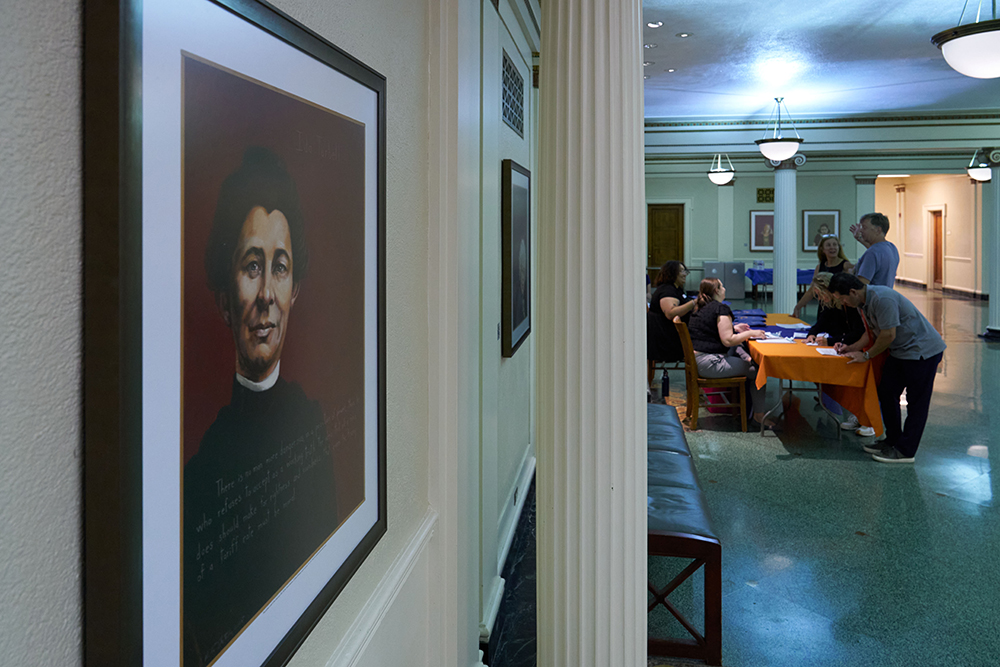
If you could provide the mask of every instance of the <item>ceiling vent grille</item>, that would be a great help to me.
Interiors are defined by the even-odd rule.
[[[524,82],[523,78],[506,52],[504,50],[503,56],[502,99],[502,118],[517,134],[523,138],[524,120]]]

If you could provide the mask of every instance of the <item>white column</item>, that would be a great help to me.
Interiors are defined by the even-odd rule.
[[[993,163],[991,181],[984,185],[984,190],[988,187],[991,191],[991,195],[987,210],[983,211],[983,225],[990,228],[990,256],[987,264],[989,272],[989,318],[987,330],[982,336],[991,340],[1000,339],[1000,164]],[[990,154],[991,161],[1000,159],[1000,149]]]
[[[734,181],[730,181],[727,185],[717,186],[718,202],[718,231],[717,260],[723,262],[731,262],[734,258],[734,240],[735,218],[734,195]]]
[[[796,278],[798,237],[797,213],[796,168],[805,163],[805,157],[800,154],[775,165],[774,161],[769,161],[775,168],[775,182],[774,205],[775,216],[774,243],[774,270],[773,274],[774,300],[773,306],[776,313],[791,313],[798,299]]]
[[[851,219],[841,221],[842,228],[840,234],[841,242],[848,257],[855,263],[866,250],[865,246],[853,238],[849,230],[851,225],[859,223],[861,216],[875,211],[875,191],[876,175],[855,176],[856,192],[856,215]]]
[[[537,464],[538,664],[547,667],[634,667],[646,663],[646,469],[644,383],[644,195],[641,0],[546,0],[542,5],[542,48],[540,65],[539,268],[537,321],[538,425]]]

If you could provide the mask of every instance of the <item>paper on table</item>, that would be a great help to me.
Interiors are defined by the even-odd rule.
[[[834,348],[826,347],[816,347],[817,352],[823,355],[834,356],[838,356],[837,352]]]
[[[781,338],[765,338],[763,339],[754,339],[754,342],[759,343],[785,343],[789,344],[795,342],[791,339]]]

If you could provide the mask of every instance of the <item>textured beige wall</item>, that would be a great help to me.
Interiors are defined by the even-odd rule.
[[[0,264],[0,288],[5,308],[0,363],[4,378],[0,390],[0,562],[0,661],[5,666],[72,665],[81,663],[81,315],[81,73],[80,2],[41,0],[29,3],[3,0],[0,9],[0,211],[9,260]],[[389,531],[296,657],[294,665],[325,664],[349,624],[422,520],[428,507],[427,308],[427,4],[418,0],[375,0],[334,3],[306,0],[277,2],[282,9],[388,78],[387,240],[388,488]]]
[[[0,6],[0,222],[7,260],[0,263],[0,293],[3,303],[0,352],[0,453],[0,591],[0,660],[5,666],[74,665],[81,663],[81,493],[80,363],[81,355],[80,51],[79,2],[43,0],[29,3],[4,0]]]

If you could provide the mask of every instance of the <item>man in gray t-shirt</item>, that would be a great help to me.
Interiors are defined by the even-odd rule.
[[[866,284],[885,286],[890,288],[894,286],[895,277],[899,262],[899,254],[897,248],[890,242],[886,240],[886,235],[889,230],[889,222],[887,217],[880,213],[870,213],[861,217],[860,224],[851,227],[851,231],[857,240],[868,248],[860,257],[853,273]]]
[[[834,276],[830,282],[830,293],[844,306],[861,308],[869,329],[856,344],[835,346],[838,352],[850,358],[848,363],[863,362],[884,352],[888,353],[878,387],[879,400],[887,437],[879,449],[871,446],[865,447],[874,460],[885,463],[912,463],[925,427],[937,368],[946,346],[942,338],[913,304],[902,295],[887,287],[865,284],[855,276],[843,273]],[[907,393],[907,420],[902,424],[899,400],[904,389]]]

